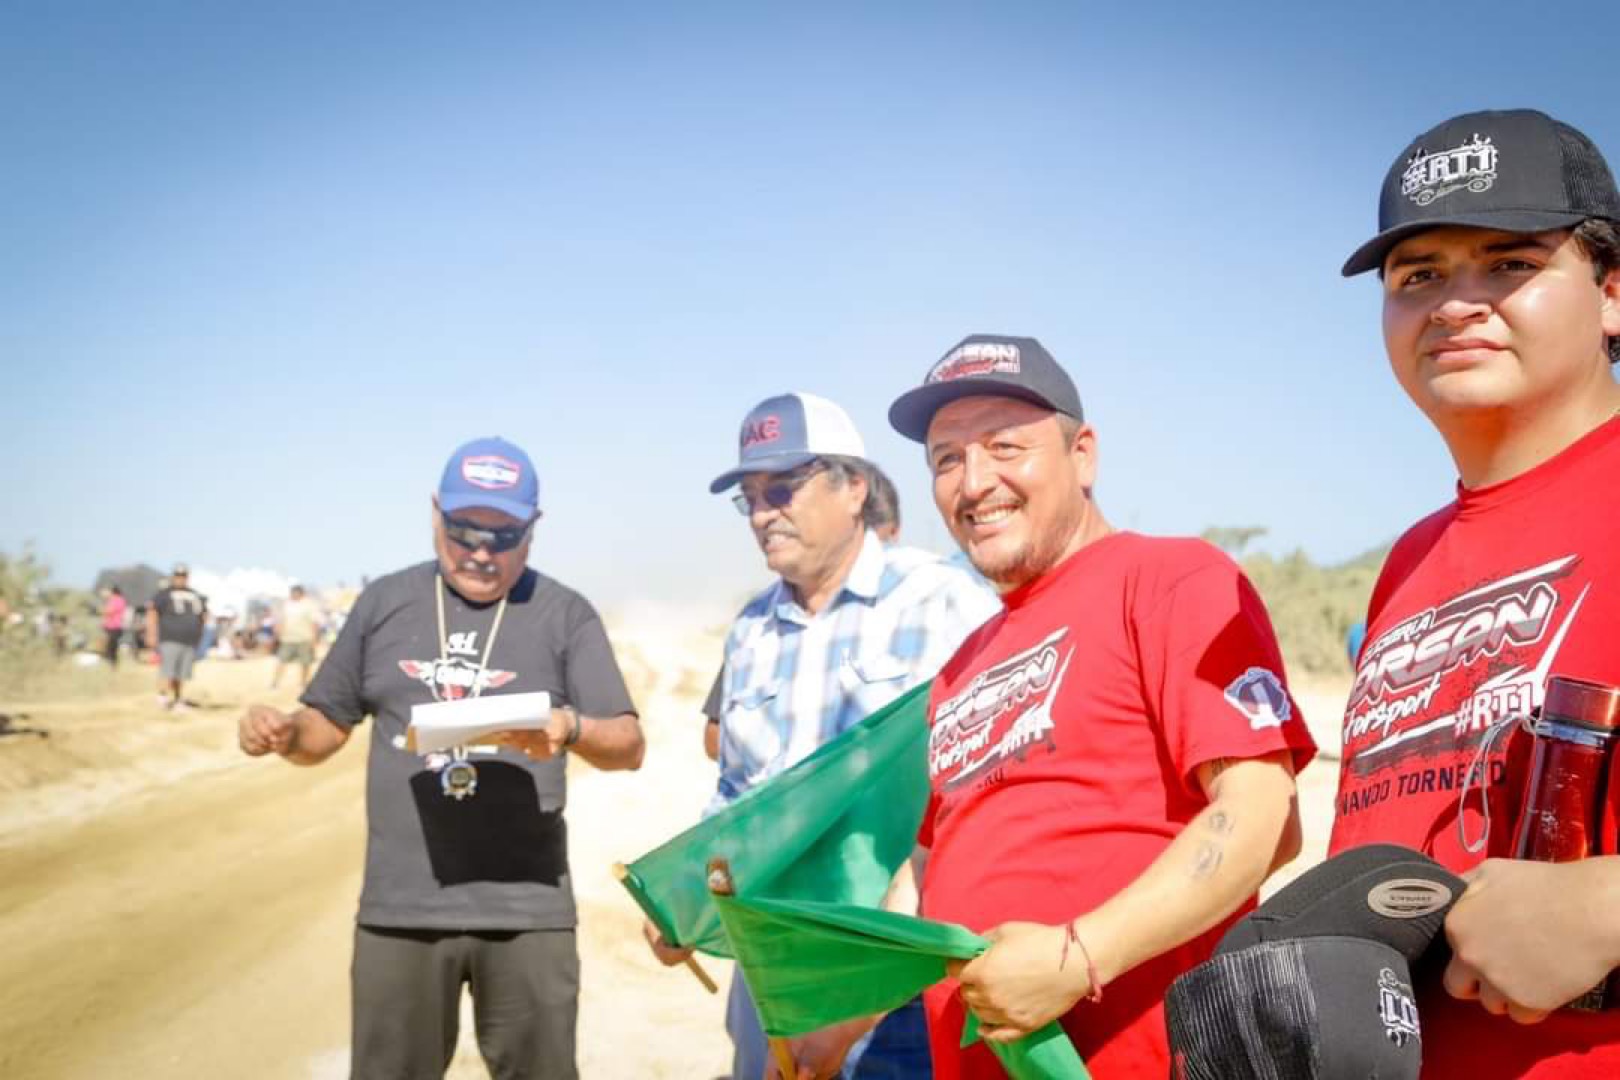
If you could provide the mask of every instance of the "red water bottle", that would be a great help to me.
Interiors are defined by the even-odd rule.
[[[1533,751],[1515,842],[1515,858],[1550,862],[1568,862],[1603,853],[1601,840],[1611,747],[1620,731],[1620,688],[1553,675],[1547,681],[1542,708],[1534,727]],[[1620,1000],[1620,993],[1608,993],[1611,983],[1620,982],[1614,975],[1566,1007],[1590,1011],[1604,1008],[1606,1000]]]

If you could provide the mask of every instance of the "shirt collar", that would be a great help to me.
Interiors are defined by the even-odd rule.
[[[829,611],[836,607],[844,595],[848,594],[869,603],[879,598],[886,562],[884,544],[869,528],[864,534],[860,552],[838,591],[823,612]],[[802,624],[808,623],[814,618],[795,600],[792,587],[784,580],[778,578],[773,606],[775,617],[779,620]]]

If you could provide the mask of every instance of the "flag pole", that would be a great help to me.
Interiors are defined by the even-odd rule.
[[[709,859],[707,883],[712,894],[724,896],[735,896],[735,889],[727,858],[717,856]],[[767,1039],[782,1079],[793,1080],[797,1075],[797,1070],[793,1057],[784,1038],[773,1036]]]
[[[711,994],[718,994],[718,986],[706,970],[699,962],[695,953],[689,952],[684,959],[684,964],[693,975],[705,988]],[[617,881],[623,883],[629,875],[629,869],[621,862],[614,862],[611,868],[613,875]]]

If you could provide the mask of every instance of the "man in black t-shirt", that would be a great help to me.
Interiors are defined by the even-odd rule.
[[[182,684],[190,678],[202,637],[207,606],[206,597],[189,587],[189,569],[184,563],[173,566],[168,584],[155,594],[147,609],[147,641],[156,643],[159,656],[159,704],[166,708],[184,711],[187,707],[182,698]]]
[[[256,704],[239,722],[239,744],[251,756],[275,753],[297,764],[316,765],[344,746],[356,724],[374,717],[367,772],[368,845],[352,967],[353,1019],[351,1075],[356,1078],[442,1075],[454,1052],[461,986],[472,988],[480,1049],[493,1077],[573,1078],[579,974],[574,905],[564,823],[566,750],[602,769],[636,769],[644,753],[643,732],[600,620],[583,596],[526,566],[533,525],[540,518],[538,482],[527,454],[502,439],[479,439],[458,449],[446,466],[434,504],[434,559],[378,579],[363,591],[294,714]],[[545,730],[503,734],[501,746],[475,746],[419,756],[404,746],[413,705],[534,691],[548,692],[553,707]]]

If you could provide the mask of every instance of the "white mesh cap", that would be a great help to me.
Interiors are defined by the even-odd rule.
[[[735,484],[743,475],[753,472],[787,472],[817,458],[830,455],[866,459],[864,442],[850,417],[841,407],[827,399],[806,392],[792,392],[769,398],[755,406],[744,419],[738,437],[739,463],[711,483],[710,492],[717,493]]]

